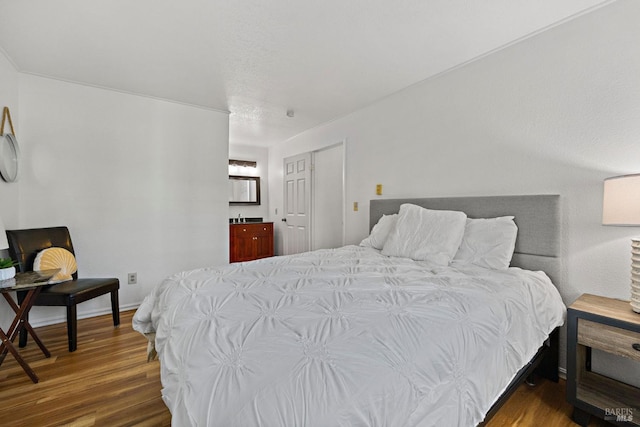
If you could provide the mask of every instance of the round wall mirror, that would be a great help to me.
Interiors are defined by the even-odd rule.
[[[14,182],[18,179],[19,165],[19,150],[17,141],[15,135],[8,133],[0,137],[0,174],[3,180],[7,182]]]

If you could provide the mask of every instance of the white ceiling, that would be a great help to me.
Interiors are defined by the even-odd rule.
[[[261,0],[22,0],[0,0],[0,46],[19,71],[185,103],[230,112],[230,141],[235,144],[268,145],[285,140],[305,130],[349,113],[399,90],[606,3],[610,0]],[[285,116],[288,109],[294,110],[295,118]]]

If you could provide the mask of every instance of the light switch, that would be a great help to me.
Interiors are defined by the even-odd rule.
[[[358,202],[353,202],[353,209],[354,211],[358,211]]]
[[[383,188],[382,184],[377,184],[376,187],[376,195],[382,195],[382,190],[383,192],[382,188]]]

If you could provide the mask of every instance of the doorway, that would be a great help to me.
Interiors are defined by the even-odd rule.
[[[284,192],[283,197],[285,218],[282,219],[286,224],[283,235],[283,250],[285,255],[320,249],[344,246],[345,203],[344,198],[345,176],[345,141],[317,150],[284,159]]]

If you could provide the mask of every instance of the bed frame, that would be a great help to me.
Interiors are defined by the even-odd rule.
[[[518,227],[517,239],[511,266],[532,270],[543,270],[555,284],[559,283],[561,269],[560,248],[561,231],[560,197],[556,195],[520,195],[514,196],[464,197],[436,198],[380,199],[370,200],[370,230],[382,216],[397,213],[402,203],[410,203],[430,209],[463,211],[471,218],[488,218],[500,216],[512,215]],[[536,373],[555,382],[558,381],[559,334],[557,327],[540,348],[534,357],[523,367],[486,414],[485,419],[480,425],[484,425],[495,414],[522,382]]]

